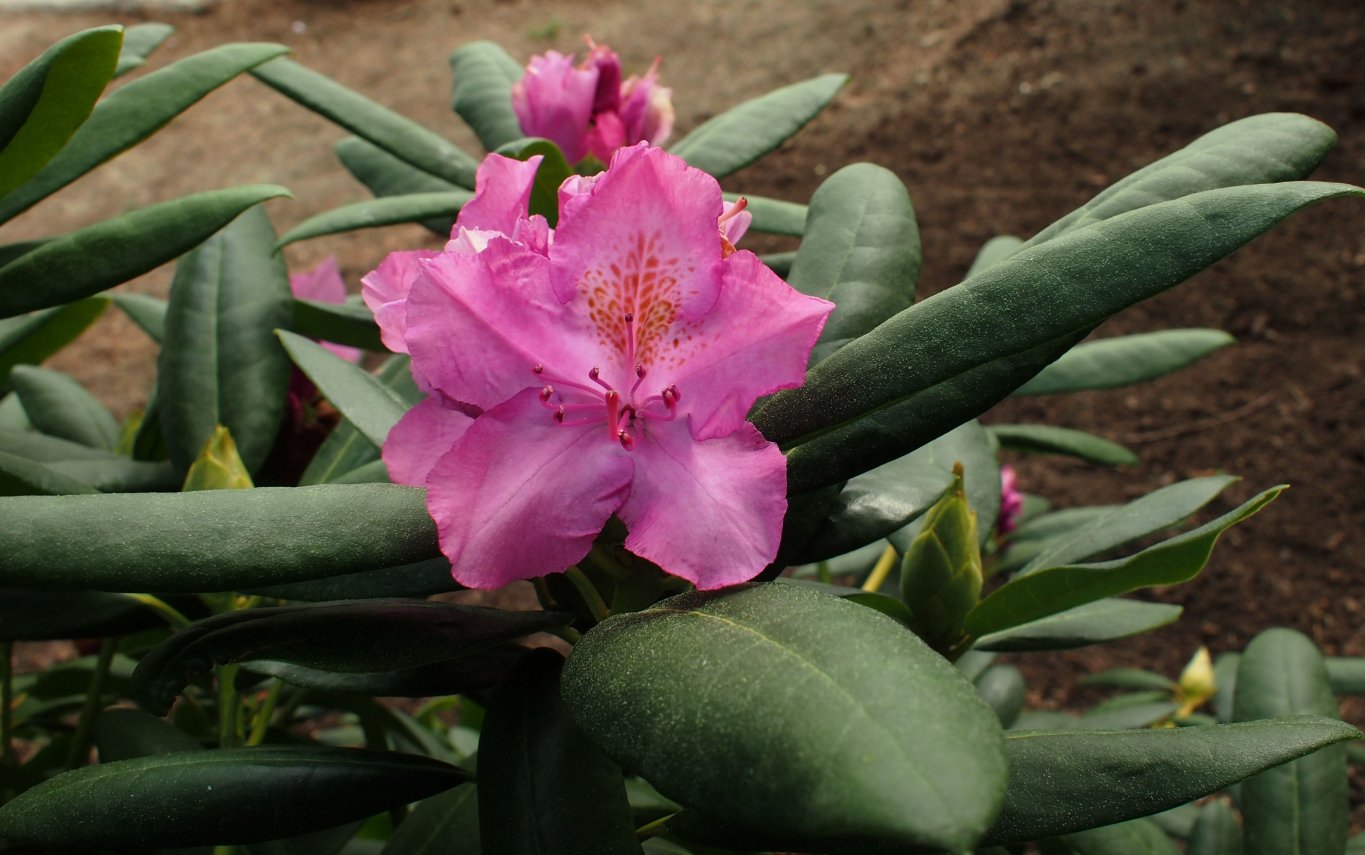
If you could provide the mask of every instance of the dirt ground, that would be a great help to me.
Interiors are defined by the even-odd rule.
[[[998,234],[1030,235],[1114,180],[1232,119],[1267,111],[1305,112],[1334,126],[1342,140],[1316,177],[1365,182],[1365,19],[1358,1],[1012,0],[776,0],[675,2],[398,0],[226,0],[202,15],[164,17],[179,29],[153,65],[234,39],[290,44],[299,60],[478,151],[476,143],[449,110],[447,54],[467,40],[494,39],[519,58],[550,48],[574,50],[585,32],[619,50],[628,68],[640,70],[659,53],[683,132],[742,99],[830,70],[853,75],[833,107],[773,156],[726,181],[728,189],[805,201],[827,173],[850,161],[870,160],[898,171],[915,200],[925,247],[924,295],[958,282],[981,243]],[[1122,472],[1048,459],[1020,460],[1022,486],[1065,505],[1120,501],[1178,479],[1220,470],[1245,477],[1216,511],[1282,480],[1295,486],[1271,508],[1225,537],[1207,571],[1193,583],[1155,595],[1187,607],[1178,625],[1120,644],[1025,664],[1038,703],[1066,702],[1076,676],[1097,668],[1134,664],[1175,673],[1200,643],[1218,651],[1239,648],[1264,626],[1291,626],[1310,634],[1331,654],[1364,655],[1365,449],[1361,324],[1365,262],[1365,203],[1346,199],[1301,214],[1195,280],[1110,322],[1101,335],[1188,326],[1221,327],[1239,340],[1198,368],[1131,390],[1007,402],[987,421],[1042,421],[1091,431],[1124,442],[1140,454],[1143,465]],[[296,199],[270,203],[278,228],[366,194],[332,159],[329,146],[344,133],[247,78],[210,96],[152,140],[0,231],[0,242],[40,236],[182,193],[255,181],[284,183]],[[143,402],[153,366],[153,350],[129,323],[114,313],[52,365],[78,375],[121,414]],[[296,269],[336,253],[352,286],[388,252],[429,240],[417,227],[400,227],[295,245],[287,254]],[[6,77],[59,36],[106,20],[105,16],[26,13],[0,17],[0,76]],[[164,294],[170,273],[163,269],[129,287]]]

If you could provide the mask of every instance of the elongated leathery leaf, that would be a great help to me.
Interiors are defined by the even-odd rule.
[[[1355,657],[1325,657],[1325,664],[1330,685],[1334,694],[1347,695],[1356,695],[1365,694],[1365,658]]]
[[[128,596],[94,591],[48,591],[19,588],[2,588],[0,592],[0,638],[7,641],[85,638],[127,634],[163,624],[163,619],[140,602]]]
[[[229,428],[248,471],[257,472],[272,448],[283,412],[289,377],[289,360],[273,336],[274,328],[287,326],[292,318],[292,300],[283,259],[272,252],[275,234],[265,210],[257,208],[248,211],[177,264],[170,295],[165,338],[158,362],[158,398],[163,432],[177,471],[186,471],[218,424]]]
[[[1237,724],[1188,728],[1107,732],[1079,730],[1006,733],[1006,742],[1010,763],[1009,783],[1002,809],[982,843],[999,844],[1029,841],[1110,824],[1168,809],[1215,791],[1267,769],[1357,736],[1358,730],[1342,722],[1315,716],[1297,716]]]
[[[1238,479],[1230,476],[1207,476],[1184,481],[1163,487],[1124,505],[1115,507],[1097,515],[1068,532],[1049,539],[1046,546],[1024,567],[1024,573],[1081,560],[1177,524],[1197,511]]]
[[[996,450],[988,433],[979,423],[972,421],[950,431],[909,455],[908,459],[921,465],[932,466],[951,477],[957,463],[964,466],[964,479],[968,504],[977,515],[979,543],[984,546],[993,535],[1001,499],[1001,486]],[[890,535],[889,540],[902,555],[909,551],[911,542],[918,533],[921,522],[917,520]]]
[[[111,294],[109,299],[156,343],[160,344],[164,338],[165,318],[168,306],[167,301],[149,295],[127,292]]]
[[[420,193],[447,193],[464,189],[457,185],[423,171],[377,146],[357,137],[347,137],[334,145],[334,154],[346,169],[376,196],[393,196]],[[454,221],[454,216],[423,220],[422,225],[444,239],[449,237]]]
[[[573,173],[563,154],[554,142],[541,138],[519,138],[500,147],[497,153],[524,161],[536,156],[541,158],[532,188],[529,201],[529,214],[544,216],[552,228],[558,225],[559,207],[558,191],[563,181],[569,178]]]
[[[414,122],[349,89],[332,79],[286,58],[279,58],[253,69],[253,75],[282,94],[418,168],[465,188],[472,188],[477,161],[441,136]]]
[[[506,676],[489,705],[479,745],[479,807],[484,849],[508,855],[538,855],[551,852],[564,855],[640,855],[642,849],[634,831],[621,770],[577,727],[560,696],[560,673],[564,661],[558,652],[543,648],[527,654]]]
[[[0,320],[0,389],[7,388],[10,373],[17,364],[38,364],[76,338],[104,312],[110,300],[104,297],[90,297],[67,305]]]
[[[333,430],[319,448],[300,479],[300,486],[332,482],[363,465],[379,458],[379,447],[372,443],[350,420],[344,419]],[[389,358],[373,375],[379,383],[398,392],[406,404],[414,403],[404,396],[403,387],[411,387],[415,391],[410,373],[408,356],[396,355]]]
[[[1242,826],[1235,811],[1224,800],[1211,800],[1201,810],[1191,832],[1187,852],[1191,855],[1244,855]]]
[[[745,198],[747,205],[746,210],[753,217],[749,231],[797,237],[804,235],[809,207],[801,204],[749,194],[725,193],[724,198],[727,203],[732,203],[741,198]]]
[[[342,413],[376,446],[382,446],[388,432],[407,410],[396,393],[359,367],[340,358],[308,339],[280,329],[277,334],[292,359]]]
[[[185,732],[159,718],[137,709],[129,708],[116,708],[103,711],[95,722],[95,740],[101,764],[119,760],[200,750],[203,746]]]
[[[191,56],[146,75],[121,87],[102,100],[65,146],[37,175],[0,201],[0,222],[7,220],[50,195],[96,167],[147,138],[210,92],[252,67],[287,52],[285,45],[242,43],[224,45]]]
[[[1070,834],[1061,839],[1070,855],[1110,855],[1121,852],[1125,855],[1179,855],[1180,851],[1156,823],[1146,819],[1135,819],[1127,822]]]
[[[130,26],[125,30],[122,47],[119,54],[114,76],[118,77],[143,65],[149,56],[174,32],[174,28],[166,24],[153,22]]]
[[[1015,395],[1038,395],[1120,387],[1148,381],[1185,367],[1234,342],[1234,338],[1225,332],[1209,329],[1174,329],[1097,340],[1078,345],[1017,390]]]
[[[993,425],[987,428],[1003,449],[1070,456],[1083,460],[1104,465],[1136,465],[1139,461],[1136,455],[1125,447],[1114,442],[1082,431],[1049,425],[1027,424]]]
[[[140,703],[151,711],[162,715],[190,679],[214,665],[257,659],[286,662],[320,670],[359,673],[400,670],[452,659],[518,637],[570,623],[572,616],[554,612],[515,612],[463,605],[395,600],[377,600],[274,607],[220,615],[201,621],[164,642],[143,658],[134,674],[133,691]]]
[[[0,451],[0,496],[47,496],[88,494],[98,492],[83,482],[55,470],[50,465],[41,463],[4,451]]]
[[[41,170],[61,149],[89,116],[97,100],[114,73],[123,37],[122,28],[110,26],[83,31],[58,42],[22,69],[0,89],[0,198],[5,196]]]
[[[1090,602],[1150,586],[1174,584],[1190,580],[1203,569],[1219,536],[1228,528],[1254,514],[1275,498],[1285,488],[1275,487],[1262,493],[1224,515],[1204,525],[1125,558],[1099,563],[1052,567],[1015,578],[986,597],[967,617],[966,627],[973,636],[980,637],[1029,622]]]
[[[638,772],[667,797],[758,838],[804,839],[806,850],[847,851],[872,839],[951,849],[970,847],[994,814],[1005,771],[997,719],[959,672],[894,622],[866,608],[791,585],[764,584],[672,598],[640,612],[614,616],[583,636],[564,670],[562,693],[583,730],[627,770]],[[799,685],[803,714],[791,715],[792,687]],[[926,775],[933,768],[953,768],[952,776]]]
[[[511,643],[483,649],[456,659],[405,668],[360,673],[327,671],[289,663],[265,660],[246,661],[242,667],[254,672],[273,676],[293,685],[322,691],[352,693],[380,697],[438,697],[492,689],[507,670],[526,652],[526,648]]]
[[[463,589],[453,579],[449,561],[443,557],[415,563],[377,569],[288,584],[254,588],[250,593],[276,599],[321,602],[335,600],[404,597],[419,598]]]
[[[237,590],[323,578],[428,559],[439,555],[434,525],[426,511],[422,491],[393,485],[327,485],[301,488],[263,488],[189,493],[0,498],[0,505],[0,585],[39,588],[86,588],[99,590],[192,592]]]
[[[721,178],[753,162],[785,141],[819,113],[832,99],[848,78],[843,74],[827,74],[784,87],[743,103],[707,121],[670,147],[671,151],[695,167]]]
[[[1365,194],[1349,185],[1292,182],[1211,190],[1119,215],[1019,252],[968,281],[917,303],[848,345],[811,370],[805,386],[774,395],[753,417],[765,436],[790,448],[847,427],[836,448],[824,448],[818,458],[823,484],[855,473],[837,459],[845,454],[863,466],[903,454],[932,437],[919,434],[920,423],[887,436],[892,427],[876,421],[878,413],[933,402],[948,409],[987,408],[1029,376],[1023,370],[1039,371],[1038,361],[1055,359],[1107,316],[1177,284],[1309,204],[1339,196]],[[859,438],[856,427],[870,418],[876,433]],[[800,467],[798,448],[789,458],[789,472]]]
[[[63,850],[98,848],[129,850],[258,842],[331,827],[442,792],[465,781],[468,773],[444,763],[413,754],[318,747],[267,747],[166,754],[97,765],[65,773],[25,792],[0,809],[0,836],[41,847]]]
[[[1000,261],[1010,256],[1022,246],[1024,242],[1019,238],[1013,236],[1003,235],[989,240],[981,247],[963,279],[969,279]]]
[[[825,180],[812,198],[804,235],[788,277],[789,283],[802,292],[834,301],[836,305],[811,356],[812,366],[855,338],[862,335],[912,304],[921,262],[920,238],[909,195],[898,177],[888,169],[869,164],[854,164],[844,167]]]
[[[117,441],[120,429],[118,423],[105,407],[70,375],[34,366],[16,366],[11,375],[11,383],[33,425],[43,433],[95,448],[111,450]]]
[[[1099,221],[1142,207],[1212,189],[1297,180],[1311,174],[1337,141],[1332,129],[1311,117],[1290,113],[1269,113],[1248,117],[1215,129],[1181,149],[1117,181],[1081,207],[1039,232],[1026,243],[1030,247]]]
[[[416,805],[411,813],[386,841],[380,855],[448,855],[452,853],[467,853],[475,855],[481,851],[477,787],[471,782],[422,801]]]
[[[1301,855],[1342,851],[1349,828],[1348,816],[1349,792],[1344,746],[1328,749],[1250,778],[1243,783],[1239,796],[1245,823],[1247,855]],[[1289,629],[1269,629],[1256,636],[1244,650],[1237,672],[1233,720],[1244,721],[1282,715],[1307,714],[1337,717],[1339,709],[1331,691],[1321,653],[1308,637]]]
[[[1179,618],[1183,611],[1182,606],[1109,598],[1086,604],[1034,621],[984,636],[975,642],[974,649],[1002,652],[1069,649],[1112,641],[1142,633],[1171,624]]]
[[[279,239],[278,246],[282,247],[289,244],[322,236],[391,225],[423,221],[431,219],[453,220],[462,206],[472,198],[472,193],[464,190],[449,192],[419,193],[389,196],[348,204],[309,218],[288,231]]]
[[[164,461],[155,463],[132,460],[125,456],[87,446],[28,430],[0,429],[0,450],[42,464],[51,471],[73,479],[102,492],[133,492],[145,490],[175,490],[180,484],[180,477]]]
[[[476,41],[463,46],[452,53],[449,59],[452,75],[452,109],[470,126],[486,149],[492,151],[524,135],[511,103],[511,88],[522,77],[523,69],[500,45],[489,41]]]
[[[273,185],[252,185],[191,195],[141,209],[84,228],[52,240],[0,268],[0,317],[8,317],[90,296],[146,272],[192,249],[247,209],[267,199],[289,195],[286,189]]]
[[[378,327],[370,310],[362,304],[348,302],[338,304],[296,299],[293,303],[293,323],[291,331],[315,339],[377,351],[384,351]]]

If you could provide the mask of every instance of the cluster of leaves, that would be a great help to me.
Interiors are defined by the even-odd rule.
[[[507,611],[426,599],[454,588],[419,491],[389,484],[377,448],[418,394],[402,356],[366,372],[309,339],[381,349],[365,308],[293,301],[278,246],[308,236],[416,220],[443,231],[468,196],[476,160],[438,136],[262,46],[228,45],[151,73],[100,101],[0,203],[14,213],[152,132],[202,93],[244,70],[358,135],[337,145],[340,161],[381,198],[318,216],[279,238],[257,202],[282,191],[251,188],[177,200],[33,246],[0,248],[0,365],[37,363],[78,333],[91,296],[184,251],[168,301],[120,298],[122,307],[162,346],[153,403],[122,429],[74,379],[35,367],[12,369],[0,408],[0,637],[5,644],[0,705],[0,838],[21,847],[137,849],[240,844],[262,851],[693,853],[782,849],[825,852],[958,851],[1036,841],[1077,853],[1116,851],[1114,839],[1171,851],[1150,817],[1238,783],[1248,852],[1325,851],[1298,817],[1317,817],[1341,850],[1346,769],[1335,746],[1360,734],[1335,718],[1331,672],[1359,681],[1360,662],[1327,662],[1298,636],[1268,632],[1235,666],[1223,665],[1216,720],[1196,713],[1189,679],[1073,721],[1019,714],[1023,686],[995,651],[1043,651],[1109,641],[1170,623],[1180,610],[1120,595],[1194,577],[1221,533],[1274,499],[1274,487],[1204,524],[1114,559],[1096,560],[1181,522],[1222,492],[1230,478],[1197,478],[1121,506],[1038,512],[992,553],[1000,496],[999,447],[1058,450],[1107,463],[1127,459],[1104,441],[1044,426],[983,426],[975,420],[1006,396],[1133,383],[1189,363],[1226,339],[1204,330],[1080,343],[1104,318],[1185,280],[1308,204],[1361,190],[1302,181],[1335,141],[1330,129],[1299,115],[1258,116],[1225,127],[1121,181],[1029,241],[993,241],[961,285],[916,302],[921,249],[910,196],[891,171],[860,163],[832,174],[806,206],[749,197],[757,229],[802,237],[798,251],[771,261],[798,289],[836,302],[804,386],[767,399],[752,420],[788,452],[790,507],[775,577],[789,565],[832,576],[868,572],[857,589],[793,578],[659,600],[658,579],[622,575],[611,527],[580,570],[541,584],[542,611]],[[827,104],[843,78],[826,75],[748,102],[692,131],[672,150],[720,177],[775,148]],[[521,66],[490,44],[456,52],[453,106],[491,150],[546,155],[533,205],[553,219],[554,188],[570,169],[549,142],[521,139],[507,97]],[[41,105],[73,98],[59,72],[101,92],[119,49],[116,28],[63,41],[0,90],[0,159],[39,136],[22,131]],[[97,653],[30,676],[9,673],[9,643],[52,638],[101,638]],[[287,414],[292,361],[341,417],[316,449],[298,439],[309,418]],[[1163,818],[1206,853],[1236,836],[1218,802]],[[60,59],[87,39],[104,39],[105,64]],[[571,653],[516,643],[535,632],[559,634]],[[37,751],[17,764],[16,737]],[[983,596],[988,573],[1011,577]]]

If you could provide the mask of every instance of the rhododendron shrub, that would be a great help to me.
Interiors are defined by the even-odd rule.
[[[857,163],[831,173],[806,204],[724,192],[718,179],[761,156],[817,113],[843,80],[834,74],[784,88],[688,130],[665,151],[657,79],[622,80],[614,53],[594,46],[584,65],[549,54],[524,67],[490,44],[456,51],[454,104],[493,153],[478,158],[286,59],[256,67],[260,79],[364,137],[339,144],[340,159],[384,199],[311,217],[281,237],[258,202],[272,187],[194,196],[43,243],[0,250],[0,850],[147,851],[179,848],[607,853],[980,851],[1035,844],[1049,851],[1173,851],[1172,835],[1196,851],[1343,852],[1348,828],[1345,745],[1361,733],[1339,719],[1335,695],[1365,692],[1365,662],[1324,656],[1304,635],[1269,629],[1241,651],[1198,651],[1180,676],[1124,668],[1098,680],[1132,690],[1082,715],[1025,710],[1021,670],[997,657],[1113,642],[1176,621],[1181,607],[1127,594],[1194,578],[1224,532],[1270,504],[1283,488],[1258,486],[1208,512],[1235,479],[1215,474],[1172,482],[1121,505],[1053,509],[1012,471],[1025,454],[1064,454],[1101,466],[1137,459],[1112,441],[1059,426],[1003,423],[991,411],[1005,397],[1120,388],[1188,366],[1229,341],[1216,330],[1170,330],[1084,340],[1106,318],[1178,284],[1307,205],[1361,190],[1304,180],[1335,141],[1323,124],[1292,113],[1244,118],[1125,178],[1030,239],[993,239],[958,285],[917,300],[922,248],[908,189],[890,169]],[[141,77],[89,110],[115,68],[135,65],[149,42],[102,29],[61,42],[0,89],[0,165],[0,211],[12,215],[72,177],[91,150],[147,132],[145,94],[180,104],[210,77],[276,56],[260,46],[233,46],[169,75]],[[38,365],[104,307],[100,290],[183,250],[168,297],[115,296],[160,352],[146,410],[121,424],[72,377]],[[321,234],[417,220],[440,239],[374,260],[356,300],[334,263],[291,274],[279,248]],[[85,656],[16,675],[14,642],[78,638]],[[284,416],[294,369],[306,376],[322,442],[306,450]],[[761,258],[747,249],[749,230],[799,237],[795,252]],[[575,98],[531,109],[534,93],[552,83]]]

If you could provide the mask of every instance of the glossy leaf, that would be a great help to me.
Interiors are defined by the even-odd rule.
[[[34,427],[43,433],[98,449],[112,450],[118,439],[120,427],[110,412],[74,378],[66,374],[35,366],[21,365],[14,368],[10,376],[11,383]]]
[[[967,616],[966,627],[977,638],[1029,622],[1087,603],[1146,587],[1174,584],[1190,580],[1203,569],[1217,540],[1226,529],[1251,516],[1275,498],[1285,488],[1275,487],[1262,493],[1224,515],[1190,531],[1147,548],[1131,556],[1101,563],[1052,567],[1015,578],[989,595]]]
[[[490,41],[474,41],[454,51],[449,59],[452,75],[452,108],[471,128],[488,151],[492,151],[524,135],[511,103],[511,88],[523,75],[523,67],[499,45]]]
[[[754,416],[754,423],[770,439],[792,450],[788,458],[789,482],[805,490],[843,479],[905,453],[987,408],[1083,338],[1093,326],[1114,313],[1178,284],[1303,207],[1336,196],[1365,194],[1347,185],[1296,182],[1213,190],[1119,215],[1015,254],[967,282],[919,302],[848,345],[810,371],[805,386],[775,394]]]
[[[1181,606],[1121,599],[1107,598],[1075,607],[1047,617],[984,636],[975,642],[974,649],[1005,652],[1070,649],[1117,640],[1153,630],[1174,623],[1184,611]]]
[[[462,783],[469,776],[458,768],[424,757],[401,753],[315,747],[269,747],[166,754],[91,766],[58,776],[26,792],[0,808],[0,836],[31,845],[60,849],[111,848],[124,850],[247,843],[275,839],[342,824],[433,795]]]
[[[478,161],[439,135],[321,74],[286,58],[279,58],[252,70],[253,75],[282,94],[417,168],[462,187],[472,188]]]
[[[1219,127],[1181,149],[1117,181],[1081,207],[1036,234],[1026,245],[1033,246],[1129,211],[1208,190],[1296,180],[1310,175],[1336,143],[1336,135],[1329,127],[1311,117],[1290,113],[1270,113],[1251,116]]]
[[[1199,817],[1192,830],[1187,851],[1188,855],[1242,855],[1244,850],[1242,826],[1236,813],[1224,800],[1211,800],[1200,810]]]
[[[753,162],[785,141],[819,113],[831,101],[848,78],[842,74],[827,74],[784,87],[743,103],[705,122],[670,147],[672,153],[681,157],[692,165],[720,179]]]
[[[1149,381],[1186,367],[1235,342],[1232,336],[1218,329],[1173,329],[1109,338],[1081,343],[1015,391],[1014,395],[1039,395],[1121,387]]]
[[[1071,855],[1112,855],[1120,852],[1126,855],[1179,855],[1180,851],[1155,823],[1145,819],[1137,819],[1128,822],[1071,834],[1064,837],[1062,841]]]
[[[160,344],[164,338],[165,326],[165,318],[168,307],[167,301],[145,294],[122,292],[109,295],[109,299],[156,343]]]
[[[96,493],[95,489],[72,477],[57,471],[50,466],[4,451],[0,451],[0,496],[9,497],[74,495]]]
[[[341,140],[334,147],[334,154],[346,169],[376,196],[393,196],[422,193],[448,193],[462,191],[460,186],[425,172],[390,154],[383,149],[357,137],[349,137]],[[421,224],[442,239],[449,238],[455,218],[451,216],[424,220]]]
[[[812,197],[803,239],[787,279],[792,286],[804,293],[831,300],[836,304],[811,355],[811,366],[912,304],[921,262],[920,238],[910,197],[900,179],[888,169],[870,164],[853,164],[840,169],[824,181]]]
[[[1007,425],[992,425],[987,428],[1003,450],[1063,455],[1094,463],[1113,466],[1139,464],[1139,458],[1127,448],[1107,439],[1082,431],[1042,424],[1011,424]]]
[[[245,662],[242,666],[250,671],[275,677],[289,684],[315,690],[385,697],[436,697],[490,690],[495,687],[503,674],[527,651],[516,644],[504,644],[451,660],[405,668],[359,673],[330,671],[282,662],[254,660]]]
[[[639,855],[642,850],[634,832],[621,769],[582,733],[560,696],[560,674],[564,660],[558,652],[544,648],[530,652],[506,675],[488,707],[479,744],[479,807],[484,849],[506,855],[537,855],[548,852],[566,855]]]
[[[993,844],[1023,842],[1116,823],[1174,807],[1225,787],[1264,770],[1356,736],[1358,730],[1341,722],[1312,715],[1207,727],[1103,732],[1082,730],[1015,732],[1005,734],[1011,770],[1004,805],[983,842]]]
[[[824,851],[861,851],[869,839],[956,849],[970,846],[992,817],[1004,772],[997,719],[959,672],[895,623],[863,607],[792,585],[763,584],[672,598],[639,612],[614,616],[587,633],[577,645],[563,673],[563,696],[583,730],[625,769],[637,771],[667,797],[704,814],[706,824],[729,828],[782,847]],[[800,684],[802,715],[791,716],[789,691]],[[921,770],[952,768],[954,775],[926,778]]]
[[[59,41],[23,68],[0,89],[0,199],[37,173],[56,155],[91,114],[97,100],[114,73],[123,38],[122,27],[111,26],[86,30]]]
[[[481,848],[477,787],[471,783],[461,785],[442,794],[425,799],[417,804],[409,815],[384,844],[381,855],[449,855],[454,852],[463,855],[479,855]]]
[[[130,212],[56,238],[0,268],[0,318],[78,300],[138,276],[192,249],[247,209],[267,199],[289,195],[285,189],[274,185],[252,185],[196,194]]]
[[[166,24],[153,22],[134,25],[126,28],[114,75],[118,77],[142,66],[150,55],[174,32],[174,28]]]
[[[741,198],[745,198],[747,205],[746,210],[753,217],[749,230],[754,232],[797,237],[801,237],[805,232],[808,210],[806,205],[756,195],[735,193],[723,193],[726,203],[732,203]]]
[[[432,558],[439,555],[434,525],[426,511],[422,491],[391,485],[326,485],[302,488],[258,488],[248,491],[210,491],[182,494],[125,494],[0,499],[0,553],[8,556],[0,566],[0,585],[40,588],[84,588],[100,590],[194,592],[249,589],[341,575]]]
[[[241,43],[224,45],[185,58],[120,87],[102,100],[65,146],[37,175],[0,201],[0,223],[9,219],[150,136],[194,103],[243,72],[288,50],[285,46],[276,44]],[[166,261],[184,252],[183,248],[165,256]]]
[[[977,422],[971,421],[948,432],[908,456],[907,460],[919,465],[932,466],[950,477],[955,465],[961,463],[964,468],[964,479],[968,503],[977,514],[979,542],[984,546],[993,535],[1001,501],[1001,485],[996,452],[988,432]],[[906,553],[921,524],[917,520],[890,535],[889,539],[899,552]]]
[[[278,247],[319,237],[365,229],[437,219],[453,221],[462,206],[472,198],[472,193],[463,189],[450,192],[434,192],[387,196],[348,204],[308,218],[284,234],[279,240]]]
[[[1045,567],[1058,566],[1089,557],[1175,525],[1200,509],[1238,479],[1228,476],[1205,476],[1166,486],[1126,504],[1096,515],[1083,524],[1062,535],[1049,539],[1047,546],[1028,563],[1022,571],[1026,574]]]
[[[358,366],[344,360],[312,341],[284,330],[277,330],[279,340],[295,363],[336,407],[374,446],[382,446],[390,428],[403,416],[407,408],[397,394]]]
[[[343,419],[333,430],[319,448],[300,478],[300,486],[322,483],[331,483],[350,472],[379,458],[379,447],[370,442],[349,420]],[[419,394],[411,378],[408,356],[396,355],[391,357],[372,375],[379,383],[396,392],[405,404],[416,403],[409,398],[408,392]]]
[[[480,607],[404,600],[371,600],[261,608],[213,616],[181,631],[145,655],[134,674],[134,695],[146,709],[162,715],[191,678],[215,665],[254,660],[284,662],[318,670],[360,674],[413,668],[460,657],[508,640],[570,623],[571,615],[540,611],[514,612]]]
[[[16,365],[40,363],[76,338],[104,313],[109,301],[106,297],[90,297],[67,305],[0,320],[0,389],[8,388],[10,373]]]
[[[292,298],[283,259],[272,252],[275,232],[263,208],[251,209],[180,261],[171,288],[164,341],[158,362],[158,399],[162,429],[176,469],[184,473],[219,424],[228,428],[250,473],[257,472],[272,448],[283,412],[289,379],[289,360],[273,337],[274,328],[287,326],[292,318]]]
[[[1349,790],[1344,746],[1329,748],[1245,780],[1240,788],[1239,799],[1244,818],[1247,855],[1300,855],[1343,851],[1349,827]],[[1246,646],[1238,666],[1233,718],[1238,721],[1302,714],[1338,717],[1338,705],[1331,691],[1322,655],[1310,639],[1290,629],[1270,629],[1259,634]]]

